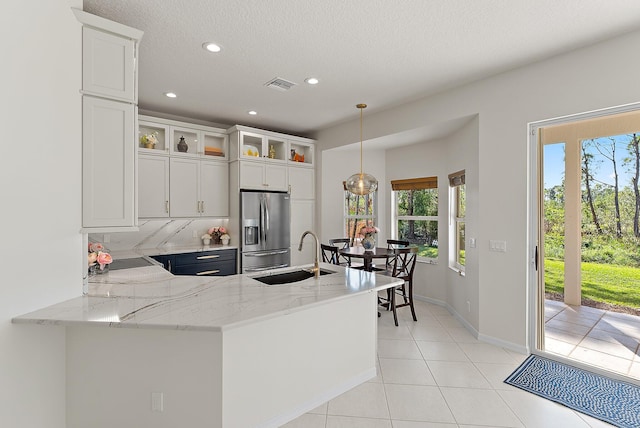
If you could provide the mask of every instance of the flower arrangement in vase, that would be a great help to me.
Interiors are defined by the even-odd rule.
[[[213,240],[213,244],[220,244],[222,236],[226,235],[227,239],[229,239],[229,235],[227,235],[226,227],[220,226],[216,226],[211,228],[201,237],[205,245],[209,245]]]
[[[152,149],[154,148],[158,141],[157,136],[158,138],[158,131],[154,131],[153,133],[140,135],[140,140],[141,146],[145,148]]]
[[[108,266],[113,260],[112,256],[107,252],[102,244],[98,242],[89,243],[88,250],[88,270],[90,275],[92,275],[104,273]]]
[[[372,226],[365,226],[360,229],[360,236],[362,236],[361,242],[365,250],[373,250],[376,245],[376,234],[380,231],[378,227]]]

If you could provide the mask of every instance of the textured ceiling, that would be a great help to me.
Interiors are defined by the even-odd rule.
[[[640,28],[640,0],[321,0],[84,0],[85,11],[143,30],[145,34],[140,46],[139,105],[141,109],[198,119],[226,125],[241,124],[309,136],[319,130],[360,116],[355,104],[363,102],[370,106],[365,113],[378,111],[456,86]],[[298,84],[286,93],[268,88],[264,84],[276,76]],[[212,54],[202,49],[202,43],[213,40],[223,47],[222,53]],[[309,76],[320,78],[320,84],[311,87],[303,82]],[[168,91],[178,93],[178,99],[168,99],[162,94]],[[249,109],[258,111],[258,116],[248,116]]]

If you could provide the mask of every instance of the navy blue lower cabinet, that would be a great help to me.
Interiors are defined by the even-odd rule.
[[[166,269],[175,275],[217,276],[224,276],[237,274],[237,249],[229,249],[228,250],[206,251],[187,253],[174,254],[170,256],[151,256],[155,259],[163,263]]]

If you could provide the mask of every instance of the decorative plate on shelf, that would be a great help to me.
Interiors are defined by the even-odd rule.
[[[260,152],[256,146],[246,144],[244,145],[243,146],[243,155],[246,156],[260,157]]]

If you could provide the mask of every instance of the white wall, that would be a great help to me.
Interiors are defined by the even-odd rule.
[[[367,127],[368,138],[375,138],[423,127],[474,114],[479,114],[477,217],[478,260],[479,272],[477,287],[480,338],[522,350],[527,346],[528,311],[527,285],[532,245],[527,245],[528,211],[528,150],[527,123],[534,121],[640,101],[640,89],[636,71],[640,66],[640,57],[633,55],[640,43],[640,31],[480,81],[391,109],[368,114]],[[351,121],[321,132],[317,136],[319,151],[338,147],[353,134],[359,122]],[[507,244],[507,253],[488,252],[489,240],[504,240]],[[322,167],[321,175],[327,174],[327,167]]]
[[[0,243],[0,367],[0,427],[59,428],[65,427],[65,354],[63,329],[11,324],[11,317],[80,295],[82,291],[82,261],[86,254],[80,234],[81,150],[81,101],[79,92],[81,79],[81,28],[71,11],[70,6],[81,8],[81,0],[35,0],[6,2],[0,15],[0,27],[3,31],[3,54],[2,79],[4,84],[0,115],[4,131],[0,161],[0,184],[3,201],[2,218],[3,229]]]
[[[438,236],[439,248],[437,264],[418,262],[414,276],[414,292],[417,298],[424,298],[446,304],[474,329],[478,330],[478,298],[477,294],[478,284],[477,249],[467,248],[466,276],[462,277],[448,267],[449,244],[448,239],[449,197],[448,174],[465,169],[467,177],[467,189],[477,194],[478,132],[478,117],[470,119],[462,128],[443,138],[387,150],[386,155],[386,176],[388,183],[392,180],[431,176],[438,176],[439,220]],[[466,221],[467,241],[477,233],[477,198],[472,197],[467,203],[467,216]],[[391,216],[389,203],[384,207],[390,225]],[[467,300],[471,306],[471,312],[467,307]],[[389,200],[392,190],[388,188]]]

